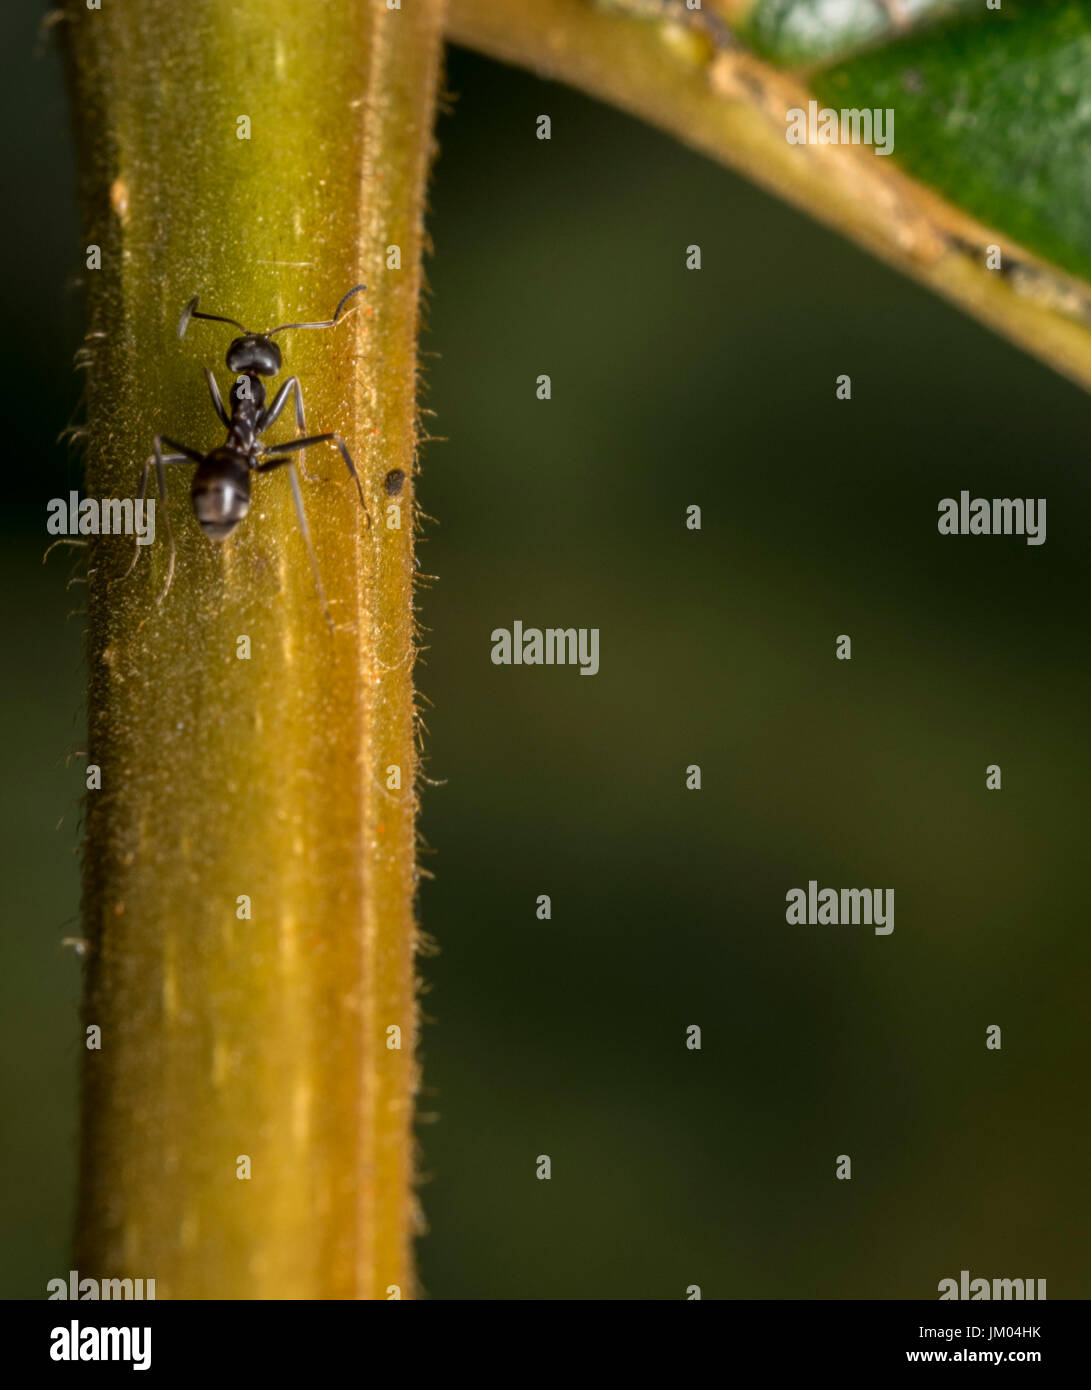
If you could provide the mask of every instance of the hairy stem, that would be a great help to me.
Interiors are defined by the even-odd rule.
[[[284,0],[143,0],[92,10],[68,0],[68,47],[89,246],[89,365],[87,494],[131,497],[157,432],[206,452],[224,441],[201,371],[210,365],[226,398],[234,377],[223,364],[235,328],[194,320],[180,343],[175,327],[188,300],[254,328],[327,317],[349,286],[367,282],[334,329],[283,334],[284,371],[302,382],[308,433],[338,431],[358,464],[371,526],[339,454],[324,444],[308,450],[301,492],[335,631],[324,620],[285,469],[253,477],[252,511],[229,540],[215,545],[199,531],[188,502],[191,467],[168,467],[169,515],[178,548],[173,583],[160,607],[168,554],[165,511],[131,575],[132,538],[95,537],[89,563],[90,764],[101,768],[101,789],[88,791],[84,884],[88,969],[84,1023],[102,1036],[85,1054],[77,1262],[90,1276],[156,1278],[158,1297],[382,1298],[413,1293],[409,1247],[413,1221],[415,778],[412,477],[417,443],[415,384],[423,202],[439,67],[443,1],[330,0],[306,7]],[[291,406],[268,434],[272,443],[297,434]],[[383,479],[396,468],[408,475],[400,493],[388,496]]]

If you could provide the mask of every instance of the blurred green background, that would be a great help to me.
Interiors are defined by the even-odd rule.
[[[1085,813],[1089,779],[1086,399],[1074,388],[818,226],[654,132],[572,93],[453,50],[433,191],[425,405],[436,413],[418,487],[428,522],[420,551],[427,647],[418,682],[430,701],[423,831],[430,847],[420,917],[442,953],[424,961],[421,1279],[430,1298],[681,1298],[696,1283],[706,1298],[932,1298],[945,1275],[1047,1278],[1050,1298],[1088,1296]],[[79,465],[54,438],[78,407],[79,239],[60,62],[33,55],[39,8],[28,1],[9,15],[7,80],[0,88],[12,195],[0,232],[6,279],[0,351],[7,397],[3,567],[7,791],[3,800],[2,1294],[41,1298],[47,1279],[67,1270],[75,1160],[80,962],[59,940],[79,933],[77,847],[83,681],[78,557],[60,550],[43,566],[46,500],[80,484]],[[965,488],[975,495],[1048,497],[1048,542],[937,536],[936,502]],[[809,881],[896,889],[895,933],[785,924],[784,893]],[[490,632],[513,623],[601,628],[601,672],[492,666]],[[852,375],[852,403],[834,400],[837,374]],[[839,633],[853,636],[853,661],[833,659]],[[702,765],[703,790],[683,789],[687,764]],[[985,791],[987,764],[1003,767],[1003,791]],[[533,138],[540,112],[553,116],[552,142]],[[688,244],[702,245],[703,270],[683,269]],[[1003,1051],[985,1051],[988,1024],[1003,1027]],[[853,1181],[834,1180],[840,1153],[853,1157]],[[703,530],[684,529],[687,505],[702,506]],[[535,1179],[537,1155],[552,1156],[552,1181]],[[552,922],[535,919],[540,893],[552,895]],[[683,1045],[692,1023],[704,1030],[700,1053]],[[534,395],[540,373],[552,375],[552,401]]]

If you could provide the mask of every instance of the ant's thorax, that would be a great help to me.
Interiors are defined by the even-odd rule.
[[[265,386],[260,377],[254,373],[244,373],[237,378],[230,391],[230,413],[229,446],[238,448],[244,451],[250,451],[256,442],[259,418],[264,410],[266,398]]]

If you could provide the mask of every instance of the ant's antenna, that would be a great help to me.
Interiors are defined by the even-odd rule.
[[[227,323],[236,326],[243,334],[247,333],[245,327],[233,319],[196,311],[200,296],[194,296],[184,310],[179,323],[178,332],[179,339],[183,338],[191,318],[195,318]]]
[[[322,328],[334,326],[338,320],[345,303],[355,294],[366,289],[366,284],[358,284],[351,289],[343,296],[338,305],[333,316],[330,320],[315,322],[305,322],[282,325],[260,336],[270,338],[276,334],[290,329],[305,328]]]
[[[195,296],[184,309],[179,323],[178,332],[179,339],[183,338],[191,319],[202,319],[230,324],[236,327],[244,334],[249,334],[250,330],[233,318],[215,315],[198,311],[199,296]],[[270,338],[276,334],[290,329],[307,328],[323,328],[333,326],[337,323],[346,302],[355,294],[366,289],[366,284],[358,284],[348,291],[339,302],[332,319],[324,321],[291,323],[286,325],[282,325],[266,333],[254,336]]]

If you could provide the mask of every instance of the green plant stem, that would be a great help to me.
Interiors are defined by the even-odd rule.
[[[1091,288],[1034,256],[992,228],[986,227],[864,147],[849,145],[788,145],[784,114],[793,107],[805,108],[812,94],[799,79],[740,49],[718,49],[698,31],[660,17],[616,12],[626,0],[599,9],[588,0],[449,0],[448,38],[505,62],[527,67],[542,77],[561,80],[665,130],[840,231],[888,263],[926,285],[1085,388],[1091,388]],[[987,267],[985,250],[999,246],[1006,275]]]
[[[226,398],[232,379],[222,360],[235,329],[197,321],[177,340],[180,309],[197,293],[203,309],[258,327],[325,317],[355,282],[369,285],[335,329],[283,335],[284,372],[300,376],[310,432],[340,432],[357,462],[373,523],[370,527],[339,454],[325,445],[308,450],[302,493],[335,631],[326,627],[284,470],[255,477],[252,512],[226,543],[210,543],[188,507],[189,468],[167,468],[178,565],[166,600],[166,516],[130,576],[131,538],[97,537],[90,546],[88,628],[90,695],[89,762],[102,768],[102,789],[87,793],[84,898],[89,960],[84,1024],[101,1028],[101,1049],[85,1052],[77,1267],[96,1277],[155,1277],[158,1297],[344,1298],[410,1296],[413,1205],[415,778],[412,477],[417,441],[415,386],[423,205],[439,67],[443,0],[419,0],[390,11],[383,0],[125,2],[94,11],[68,0],[68,46],[87,242],[101,247],[101,269],[87,270],[90,329],[88,495],[131,496],[158,431],[205,451],[223,442],[200,368],[212,366]],[[387,497],[382,480],[395,467],[410,475],[400,496]],[[297,433],[290,405],[269,440]]]

